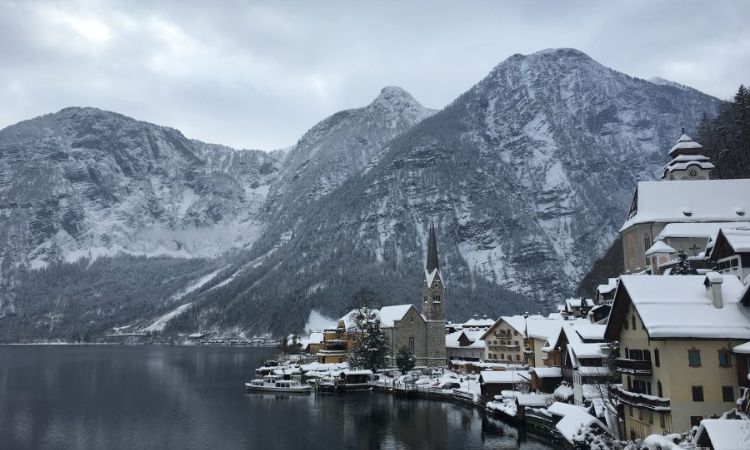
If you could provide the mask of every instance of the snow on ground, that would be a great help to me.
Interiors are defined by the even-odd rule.
[[[177,293],[170,298],[171,301],[175,301],[180,299],[186,295],[198,289],[204,285],[212,279],[219,273],[224,270],[230,266],[225,266],[200,278],[188,286],[183,290]]]
[[[186,303],[179,306],[173,310],[164,315],[160,317],[150,325],[142,330],[145,332],[157,332],[162,331],[169,321],[181,314],[191,307],[191,303]]]

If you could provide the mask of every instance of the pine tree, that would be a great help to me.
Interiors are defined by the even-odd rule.
[[[697,274],[697,271],[691,267],[686,254],[683,249],[680,249],[677,256],[678,260],[677,264],[670,273],[672,275],[692,275]]]
[[[368,369],[374,371],[385,366],[385,362],[388,349],[388,344],[385,334],[381,328],[380,319],[378,318],[377,311],[367,306],[361,306],[354,318],[356,331],[358,337],[354,346],[348,357],[349,365],[354,368]]]
[[[416,358],[414,354],[404,346],[399,351],[396,358],[396,363],[399,370],[404,374],[415,367],[416,363]]]

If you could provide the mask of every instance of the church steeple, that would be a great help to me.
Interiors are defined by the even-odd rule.
[[[444,288],[441,271],[439,265],[435,225],[434,220],[430,219],[428,230],[427,259],[422,285],[422,311],[428,321],[445,321],[443,305],[444,297]]]
[[[676,143],[670,150],[668,154],[673,159],[664,167],[662,178],[666,180],[705,180],[710,178],[710,172],[714,167],[709,158],[702,154],[704,149],[700,143],[696,142],[689,136],[685,132],[683,127],[681,136]]]
[[[428,273],[432,273],[434,270],[439,269],[439,263],[437,245],[435,228],[434,221],[431,217],[429,224],[429,231],[426,269]]]

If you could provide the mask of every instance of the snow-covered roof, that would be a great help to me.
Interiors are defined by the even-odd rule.
[[[676,250],[661,240],[656,240],[653,244],[645,253],[645,256],[650,256],[656,253],[676,253]]]
[[[697,142],[693,141],[693,139],[686,134],[683,133],[680,137],[675,145],[668,152],[669,156],[674,156],[685,153],[694,154],[703,149],[703,146]]]
[[[372,371],[367,369],[357,370],[349,369],[345,369],[341,372],[346,376],[353,375],[373,375]]]
[[[724,222],[679,223],[668,223],[657,236],[656,239],[661,240],[669,238],[705,238],[709,239],[713,238],[717,235],[720,228],[740,226],[750,226],[750,222],[744,221],[730,223]]]
[[[643,181],[638,183],[635,201],[637,206],[635,213],[621,227],[620,232],[638,223],[657,222],[671,223],[680,222],[731,222],[748,220],[740,212],[750,210],[750,179],[732,179],[730,180],[691,180],[669,181]]]
[[[482,371],[480,374],[484,383],[495,384],[524,383],[528,383],[530,380],[528,372],[524,371],[509,370],[505,371]]]
[[[495,320],[486,317],[481,319],[477,318],[472,318],[461,325],[465,328],[469,328],[473,327],[484,328],[492,326],[495,322]]]
[[[428,286],[431,286],[436,276],[437,275],[439,279],[443,280],[442,279],[442,276],[439,268],[435,269],[434,268],[431,272],[426,269],[425,269],[424,273],[424,277],[426,281]]]
[[[746,449],[750,440],[750,420],[742,419],[703,419],[694,439],[695,444],[704,440],[706,435],[710,440],[713,450],[733,450]]]
[[[607,353],[606,344],[596,343],[571,343],[569,346],[574,353],[577,358],[607,358]]]
[[[480,339],[484,331],[481,330],[461,330],[447,334],[445,338],[447,348],[485,348],[485,341]],[[473,342],[467,346],[461,346],[459,339],[464,334],[468,340]]]
[[[402,305],[397,305],[382,307],[380,310],[380,315],[381,327],[385,328],[389,328],[394,326],[394,322],[402,320],[403,318],[409,310],[409,309],[414,308],[412,304],[406,304]]]
[[[742,354],[750,354],[750,342],[747,342],[736,346],[731,350],[735,353]]]
[[[545,407],[551,400],[552,396],[547,394],[523,394],[519,393],[514,396],[519,406],[534,407]]]
[[[521,315],[516,315],[512,316],[503,316],[499,319],[507,324],[522,336],[527,329],[529,337],[537,339],[547,339],[551,336],[558,334],[562,325],[563,321],[560,317],[552,318],[547,318],[542,316],[536,315],[525,318]]]
[[[735,252],[742,253],[750,252],[750,228],[722,228],[721,231],[724,236]]]
[[[597,290],[598,293],[603,294],[607,294],[611,292],[617,288],[617,278],[609,278],[607,284],[602,284],[598,285]]]
[[[648,333],[651,338],[691,338],[717,339],[721,338],[742,339],[750,339],[750,312],[740,302],[744,287],[737,277],[724,275],[721,289],[723,308],[716,308],[707,294],[704,284],[707,277],[700,275],[662,276],[622,275],[620,283],[626,290]],[[607,327],[614,326],[612,316]]]
[[[580,338],[585,341],[599,340],[602,341],[604,340],[604,333],[606,329],[605,325],[596,324],[588,323],[584,321],[583,323],[579,322],[573,324],[572,326]]]
[[[573,439],[582,427],[588,427],[593,424],[598,424],[602,429],[606,430],[606,426],[593,416],[584,408],[578,406],[555,402],[547,409],[550,413],[564,417],[554,426],[569,443],[573,443]]]
[[[561,378],[562,376],[561,367],[537,367],[529,370],[536,374],[538,378]]]

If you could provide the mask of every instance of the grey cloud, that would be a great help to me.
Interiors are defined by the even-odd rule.
[[[292,145],[313,123],[338,110],[367,104],[386,85],[401,85],[428,107],[442,107],[483,77],[490,69],[513,53],[529,53],[548,47],[575,47],[612,68],[643,78],[658,76],[686,84],[721,98],[729,98],[750,70],[750,32],[741,20],[750,13],[750,3],[743,1],[712,2],[675,1],[585,2],[478,2],[418,1],[394,2],[224,1],[210,6],[203,1],[130,2],[126,1],[26,2],[0,1],[0,127],[71,105],[96,106],[180,129],[193,138],[244,148],[270,149]]]

